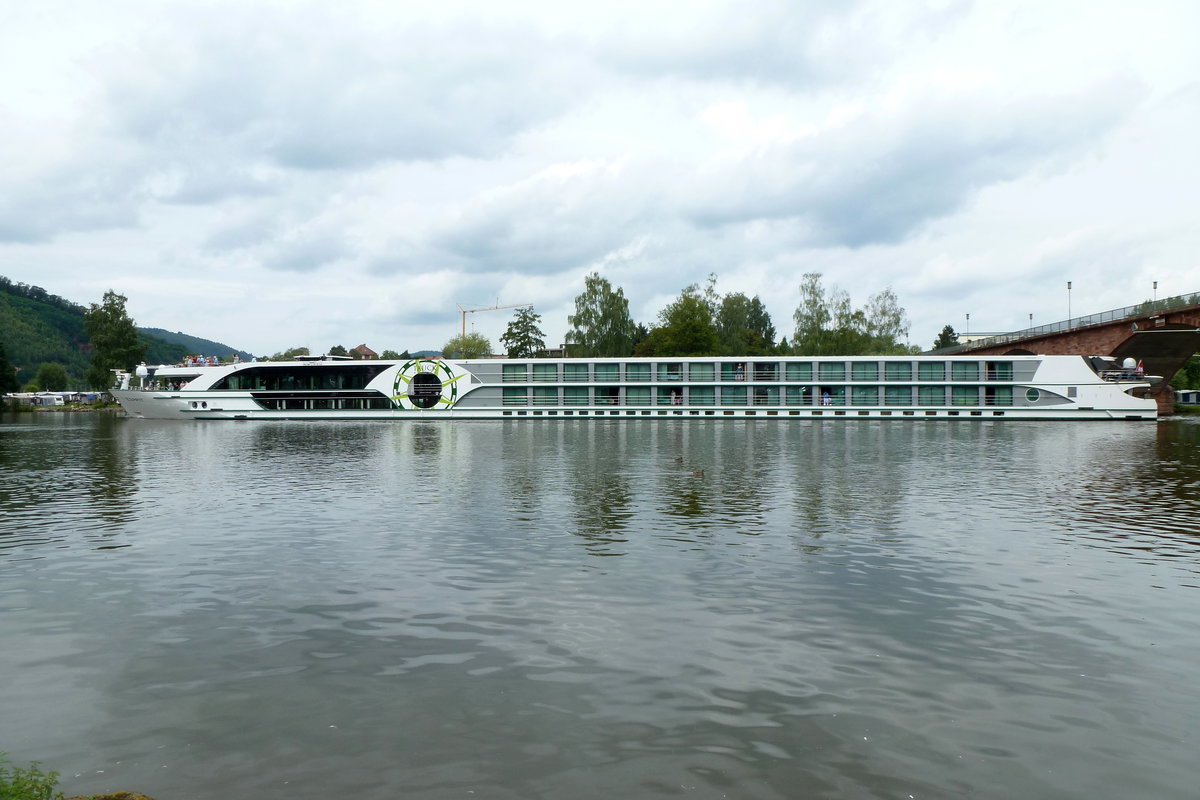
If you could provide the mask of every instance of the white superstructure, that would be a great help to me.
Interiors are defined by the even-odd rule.
[[[253,362],[214,366],[159,366],[128,388],[113,389],[114,396],[131,416],[164,419],[469,419],[629,417],[839,419],[1156,419],[1156,402],[1146,395],[1154,381],[1097,356],[915,356],[448,360],[420,358],[398,361],[353,361],[323,356],[290,362]]]

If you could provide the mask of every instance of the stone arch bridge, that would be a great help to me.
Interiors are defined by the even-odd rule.
[[[1110,356],[1119,359],[1132,358],[1143,363],[1146,374],[1162,376],[1164,381],[1153,390],[1161,414],[1172,413],[1174,409],[1173,395],[1166,383],[1200,348],[1200,293],[1168,298],[992,337],[936,351],[945,354],[973,353],[993,355],[1032,354],[1066,354]]]

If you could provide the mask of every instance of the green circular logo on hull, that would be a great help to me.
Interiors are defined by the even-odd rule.
[[[395,405],[405,410],[425,410],[444,409],[453,405],[459,396],[457,382],[462,376],[456,375],[446,362],[432,359],[415,359],[404,364],[398,373],[394,385],[392,400]]]

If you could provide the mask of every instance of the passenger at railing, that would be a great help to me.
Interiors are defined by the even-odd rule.
[[[671,405],[679,405],[682,403],[682,399],[678,392],[674,388],[671,392]]]
[[[823,391],[821,401],[823,406],[827,406],[832,405],[832,400],[830,395],[828,391]]]
[[[745,380],[744,367],[743,363],[738,363],[735,370],[735,381],[741,381]]]

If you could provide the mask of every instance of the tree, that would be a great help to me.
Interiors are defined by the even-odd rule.
[[[608,280],[603,278],[597,273],[591,273],[585,279],[585,289],[575,300],[575,314],[568,316],[568,324],[571,328],[566,335],[569,357],[627,357],[634,347],[635,327],[629,312],[628,303],[620,288],[614,290]]]
[[[716,314],[716,325],[721,355],[765,355],[775,352],[775,330],[768,312],[758,296],[749,299],[742,293],[730,293],[722,299]]]
[[[791,349],[797,355],[879,355],[909,353],[913,350],[902,340],[908,336],[909,324],[904,309],[900,307],[893,291],[889,288],[872,296],[864,308],[854,309],[848,293],[835,287],[826,295],[819,273],[806,273],[800,286],[801,301],[794,314],[795,329]]]
[[[311,354],[309,348],[301,346],[301,347],[290,348],[281,352],[277,352],[272,356],[262,359],[266,361],[289,361],[293,360],[298,356],[306,356]]]
[[[9,362],[4,345],[0,342],[0,397],[4,394],[18,391],[20,388],[20,381],[18,380],[15,367]],[[0,400],[0,407],[4,402]]]
[[[935,350],[954,346],[958,344],[958,336],[953,327],[948,324],[942,330],[933,344],[933,349]]]
[[[348,356],[349,354],[346,348],[341,345],[334,345],[328,349],[327,354],[333,356]]]
[[[89,387],[100,389],[109,387],[112,383],[111,370],[116,369],[132,371],[138,362],[143,359],[146,351],[145,344],[140,344],[135,323],[125,311],[126,297],[110,290],[104,293],[102,304],[91,304],[84,316],[84,327],[90,341],[92,352],[91,366],[85,371],[85,381]]]
[[[385,360],[405,360],[411,358],[410,353],[406,350],[402,353],[397,353],[396,351],[389,349],[385,349],[380,355],[380,359]]]
[[[678,298],[660,312],[660,335],[655,347],[658,356],[700,356],[716,354],[719,342],[714,317],[714,308],[710,282],[708,293],[702,293],[698,285],[693,284],[685,288]]]
[[[544,334],[537,325],[541,318],[538,314],[534,313],[533,306],[518,308],[514,316],[500,340],[506,349],[508,356],[512,358],[530,358],[545,350]]]
[[[1170,386],[1176,389],[1200,389],[1200,356],[1193,355],[1188,361],[1172,378],[1169,382]]]
[[[57,363],[41,363],[34,379],[41,391],[59,392],[67,390],[68,377],[65,367]]]
[[[456,336],[450,339],[442,348],[443,355],[448,358],[458,358],[463,359],[484,358],[492,355],[492,346],[489,340],[481,334],[471,332],[464,335]]]

